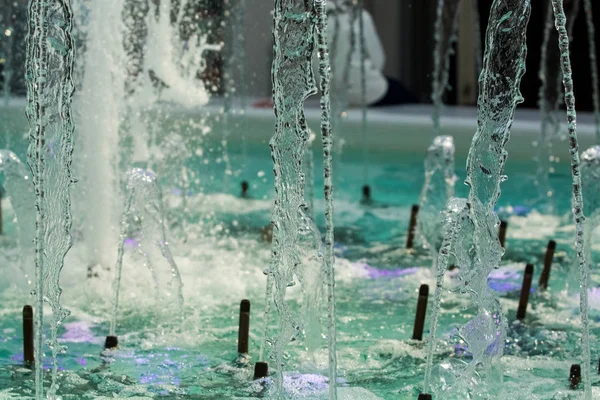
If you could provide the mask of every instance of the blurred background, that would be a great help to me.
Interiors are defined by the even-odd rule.
[[[385,75],[400,80],[423,103],[430,103],[433,42],[433,32],[437,0],[364,0],[365,7],[372,16],[386,54]],[[476,20],[480,23],[480,35],[483,42],[492,0],[463,0],[461,9],[456,53],[451,60],[450,83],[453,89],[446,93],[445,104],[475,105],[477,84],[475,50],[477,37]],[[272,14],[273,0],[245,0],[246,83],[248,95],[252,97],[269,97],[271,92],[270,72],[272,55]],[[0,0],[0,70],[8,63],[13,64],[14,76],[0,75],[1,82],[10,78],[12,95],[25,95],[23,64],[25,53],[25,28],[27,0]],[[535,108],[537,104],[539,84],[538,73],[544,23],[548,1],[534,0],[528,31],[527,73],[521,84],[521,90],[525,100],[524,107]],[[592,97],[586,23],[582,9],[575,24],[572,47],[572,56],[577,104],[578,110],[592,110]],[[226,30],[224,24],[228,0],[189,0],[195,12],[196,29],[206,32],[209,42],[217,43],[223,40]],[[209,52],[207,56],[208,67],[201,78],[207,82],[214,92],[222,92],[223,56],[217,52]],[[594,2],[597,9],[594,16],[596,26],[600,25],[600,7]],[[130,0],[132,4],[142,5],[152,0]]]

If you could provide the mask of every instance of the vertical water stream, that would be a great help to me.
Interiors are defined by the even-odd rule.
[[[334,227],[333,216],[334,212],[333,197],[332,155],[333,143],[331,124],[330,77],[330,64],[327,39],[327,17],[324,9],[326,0],[315,0],[315,6],[317,41],[317,47],[319,59],[319,69],[321,98],[320,102],[321,112],[321,132],[323,148],[324,166],[325,225],[325,252],[324,261],[327,291],[328,347],[329,375],[329,400],[337,400],[337,364],[336,341],[335,280],[334,257]]]
[[[479,0],[472,0],[473,25],[475,38],[475,46],[476,68],[476,73],[478,77],[482,69],[483,57],[483,53],[481,35],[481,29],[479,7]]]
[[[121,153],[119,149],[121,123],[128,116],[134,116],[135,112],[127,112],[125,87],[132,84],[131,76],[126,76],[126,65],[130,65],[128,61],[123,47],[124,39],[121,15],[124,5],[124,0],[91,0],[88,4],[88,9],[76,10],[85,16],[86,24],[80,27],[86,31],[86,51],[83,55],[83,78],[76,105],[79,120],[86,123],[81,124],[76,171],[83,183],[81,189],[75,196],[75,211],[77,219],[83,221],[81,228],[87,250],[86,258],[89,266],[99,265],[108,269],[114,262],[112,250],[117,246],[119,209],[121,200],[120,177],[118,166],[121,161]]]
[[[150,171],[139,168],[134,168],[127,175],[127,193],[121,223],[121,229],[117,253],[117,259],[115,268],[113,313],[110,323],[110,336],[116,336],[116,332],[121,281],[123,267],[124,245],[127,238],[132,232],[129,222],[133,220],[138,222],[138,231],[136,232],[137,250],[144,255],[145,265],[151,272],[157,293],[157,298],[161,295],[167,293],[166,299],[176,297],[178,309],[181,314],[183,306],[182,279],[178,268],[172,256],[168,245],[164,217],[164,207],[157,177]],[[168,267],[163,269],[161,261],[161,256]],[[168,304],[163,304],[161,308],[167,308]]]
[[[476,365],[481,365],[488,371],[497,366],[497,360],[502,356],[506,322],[499,302],[488,284],[488,274],[499,266],[504,251],[500,245],[497,232],[499,221],[494,209],[500,194],[501,183],[505,180],[504,170],[507,154],[505,147],[509,139],[515,108],[522,99],[519,90],[520,81],[525,71],[526,43],[526,31],[530,13],[530,0],[495,0],[492,5],[486,36],[486,43],[482,73],[479,78],[478,125],[467,159],[467,178],[465,182],[470,188],[467,202],[468,218],[461,219],[463,231],[467,226],[471,233],[456,235],[458,227],[453,224],[447,225],[447,235],[441,248],[434,308],[434,315],[438,312],[442,279],[447,265],[447,253],[450,245],[460,267],[461,293],[470,296],[473,306],[477,307],[477,316],[459,329],[458,334],[466,345],[473,359],[457,374],[452,389],[463,395],[471,391],[493,390],[493,380],[488,378],[489,387],[485,389],[480,385],[476,388],[471,388]],[[430,343],[425,390],[429,390],[429,379],[431,372],[431,360],[434,344]],[[454,212],[459,214],[464,207],[457,203]],[[433,324],[430,332],[436,333]],[[431,323],[437,323],[435,316]],[[453,238],[457,238],[456,243],[452,243]]]
[[[598,71],[596,48],[595,31],[592,4],[591,0],[583,0],[585,14],[587,27],[590,63],[590,70],[592,79],[593,101],[593,106],[596,132],[596,144],[600,144],[600,86]]]
[[[450,65],[450,58],[454,51],[453,46],[457,39],[456,33],[461,0],[438,0],[434,33],[435,46],[433,55],[434,65],[432,84],[432,100],[434,105],[432,116],[433,124],[435,132],[439,134],[440,126],[440,117],[442,112],[443,102],[443,97],[448,85]]]
[[[538,96],[538,103],[541,114],[541,125],[540,134],[536,143],[537,151],[536,157],[537,161],[536,184],[538,188],[538,197],[543,203],[547,203],[547,209],[550,213],[553,209],[553,200],[554,194],[549,179],[550,175],[554,170],[553,165],[557,160],[554,155],[553,142],[557,140],[562,140],[566,138],[560,126],[561,114],[560,110],[563,104],[562,87],[562,75],[560,67],[559,54],[556,44],[558,36],[554,26],[554,19],[552,6],[548,1],[541,51],[539,77],[541,83]],[[578,13],[580,0],[572,0],[569,7],[569,24],[567,28],[569,39],[573,28],[575,19]]]
[[[71,235],[70,186],[73,181],[71,170],[74,127],[71,114],[71,101],[74,88],[72,77],[74,49],[71,35],[73,18],[69,0],[29,0],[26,73],[27,91],[27,115],[30,124],[28,158],[28,163],[31,169],[36,198],[36,304],[35,337],[36,400],[43,400],[43,342],[42,338],[43,318],[43,305],[46,301],[51,307],[53,314],[50,326],[50,338],[48,342],[53,354],[52,384],[47,397],[54,399],[58,386],[56,380],[57,366],[56,356],[65,349],[57,342],[57,329],[69,312],[59,304],[62,291],[58,283],[65,256],[71,245]]]
[[[366,85],[366,63],[368,55],[367,54],[365,33],[364,26],[364,13],[366,12],[364,8],[364,0],[359,0],[357,11],[357,16],[359,24],[359,32],[358,39],[360,51],[360,55],[359,59],[360,65],[360,82],[361,104],[361,128],[363,151],[363,179],[364,185],[368,185],[369,179],[369,141],[367,129],[368,129],[368,113],[366,95],[367,88]],[[354,26],[352,25],[351,29],[353,30]]]
[[[12,152],[8,150],[0,150],[0,172],[4,173],[4,188],[14,210],[17,220],[18,243],[20,258],[19,262],[25,278],[28,285],[33,285],[35,278],[35,250],[34,243],[36,219],[35,213],[31,211],[35,209],[35,197],[29,172],[19,158]]]
[[[443,219],[442,214],[449,199],[454,196],[455,177],[454,168],[454,156],[455,150],[453,138],[450,136],[437,136],[428,149],[424,164],[425,174],[425,178],[419,200],[419,216],[417,220],[419,230],[431,252],[434,258],[436,257],[441,243],[443,231]]]
[[[2,41],[4,45],[3,53],[5,58],[2,72],[3,88],[4,106],[8,107],[10,101],[11,91],[11,84],[14,71],[13,70],[13,66],[14,38],[15,23],[13,14],[15,11],[13,5],[9,3],[8,10],[5,14],[9,19],[8,23],[4,32],[2,33],[5,37]]]
[[[555,26],[558,33],[558,45],[560,53],[560,64],[563,76],[564,92],[564,99],[567,109],[567,114],[569,145],[569,150],[571,157],[571,168],[573,184],[572,209],[576,230],[576,249],[580,273],[580,311],[582,323],[582,358],[584,390],[584,396],[585,400],[591,400],[590,361],[590,345],[588,311],[588,295],[589,277],[584,245],[584,226],[585,218],[583,212],[583,200],[581,188],[580,162],[579,149],[576,127],[577,116],[575,106],[575,100],[572,76],[572,72],[569,49],[569,34],[566,27],[567,19],[564,11],[563,0],[552,0],[552,6],[555,18]]]
[[[271,295],[279,316],[278,334],[271,342],[273,347],[270,356],[276,375],[275,397],[283,399],[283,386],[284,354],[285,346],[300,335],[301,329],[297,316],[293,314],[286,301],[287,287],[297,279],[302,261],[299,253],[300,231],[305,220],[304,177],[302,166],[306,144],[309,134],[304,114],[304,102],[307,97],[316,93],[316,89],[312,66],[315,28],[312,2],[299,2],[292,0],[275,0],[274,17],[274,56],[272,70],[274,109],[276,120],[275,134],[270,141],[270,145],[274,168],[276,194],[272,215],[273,237],[271,266],[268,271],[267,288],[267,305],[271,300]],[[265,326],[268,322],[269,316],[265,315]]]

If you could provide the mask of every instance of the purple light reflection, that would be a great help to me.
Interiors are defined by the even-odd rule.
[[[328,378],[324,376],[315,374],[308,374],[292,373],[294,374],[289,374],[284,377],[284,384],[291,392],[299,391],[303,394],[314,393],[327,390],[328,386]]]
[[[516,291],[520,290],[521,286],[520,284],[513,282],[504,282],[496,280],[488,279],[488,283],[491,288],[495,291],[502,293],[507,293]]]
[[[146,365],[150,364],[150,360],[146,358],[135,358],[135,361],[136,365]]]
[[[95,337],[91,330],[91,324],[84,322],[79,321],[65,324],[64,325],[66,332],[62,335],[61,340],[62,342],[81,343],[87,342],[90,343],[94,342]]]
[[[135,248],[139,247],[139,242],[137,239],[133,238],[126,238],[124,241],[124,246],[127,248]]]
[[[397,268],[389,270],[381,269],[376,268],[368,265],[369,264],[364,264],[363,267],[367,271],[369,278],[373,279],[384,278],[389,278],[406,276],[415,274],[418,270],[418,267],[404,268]]]

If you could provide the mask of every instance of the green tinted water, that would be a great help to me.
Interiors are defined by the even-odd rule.
[[[101,353],[110,318],[112,271],[97,270],[98,277],[86,278],[85,252],[75,234],[75,246],[64,268],[65,305],[73,312],[58,334],[70,350],[59,357],[60,377],[59,394],[71,399],[111,397],[205,398],[210,399],[261,397],[262,385],[251,383],[251,366],[236,367],[237,310],[240,298],[252,300],[250,356],[256,362],[261,334],[265,276],[262,272],[269,264],[269,245],[261,241],[261,228],[269,222],[273,185],[268,146],[250,146],[248,160],[252,200],[238,200],[239,184],[236,177],[243,158],[240,145],[229,147],[234,175],[228,186],[228,194],[221,194],[223,169],[218,146],[187,163],[202,179],[192,185],[188,200],[187,243],[181,241],[174,218],[169,228],[173,235],[171,250],[181,270],[187,317],[181,325],[152,295],[149,274],[132,252],[126,253],[121,314],[121,350],[111,357],[116,360],[103,368]],[[362,182],[353,178],[362,172],[362,153],[345,152],[336,180],[336,238],[338,347],[340,386],[363,387],[385,399],[413,399],[421,389],[425,364],[425,346],[410,341],[419,284],[434,282],[428,251],[419,249],[412,254],[404,250],[411,203],[417,202],[424,176],[422,154],[380,154],[370,168],[375,207],[359,206]],[[559,392],[570,393],[567,382],[568,369],[571,363],[580,362],[580,335],[575,260],[572,251],[573,229],[568,218],[570,178],[566,164],[550,181],[558,194],[558,216],[544,216],[533,212],[527,217],[510,216],[506,253],[501,270],[493,272],[491,281],[512,324],[525,261],[536,263],[536,283],[547,239],[558,240],[557,260],[550,279],[550,295],[533,294],[526,324],[510,325],[502,363],[507,399],[534,393],[539,398],[552,398]],[[1,242],[5,268],[0,316],[0,387],[18,398],[32,395],[33,379],[31,373],[19,369],[21,354],[20,314],[22,305],[32,300],[20,289],[4,289],[18,279],[14,257],[16,236],[9,205],[5,202],[4,218],[6,235]],[[308,357],[306,350],[293,342],[285,352],[289,371],[321,375],[316,377],[289,376],[287,393],[312,393],[313,398],[326,398],[327,355],[325,338],[314,360]],[[445,293],[437,336],[448,339],[439,345],[434,363],[461,363],[470,359],[465,349],[453,347],[455,330],[477,314],[460,297]],[[535,202],[533,163],[514,162],[509,156],[505,171],[511,178],[503,184],[503,195],[498,206],[501,216],[507,207]],[[600,354],[597,338],[600,333],[600,293],[590,292],[592,355]],[[175,212],[181,200],[170,181],[162,180],[166,208]],[[468,188],[463,184],[465,159],[457,156],[457,196],[465,196]],[[324,227],[322,191],[316,190],[317,225]],[[299,311],[301,295],[290,287],[290,307]],[[444,287],[452,288],[458,281],[448,277]],[[592,276],[592,287],[597,287],[600,276]],[[322,185],[320,174],[315,174],[317,188]]]

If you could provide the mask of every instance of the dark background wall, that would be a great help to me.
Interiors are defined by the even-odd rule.
[[[385,74],[402,80],[423,102],[430,102],[433,38],[437,0],[365,0],[365,7],[373,16],[386,52]],[[273,0],[243,0],[246,7],[245,29],[246,35],[246,71],[248,92],[252,96],[270,96],[270,68],[272,52],[272,14]],[[537,76],[540,62],[540,54],[546,11],[549,0],[532,0],[532,12],[528,30],[528,48],[527,71],[521,85],[526,107],[536,107],[540,82]],[[573,66],[577,106],[578,110],[592,110],[592,95],[587,34],[584,12],[582,6],[575,24],[571,55]],[[16,14],[19,23],[13,37],[15,47],[23,49],[24,32],[25,0],[0,0],[0,26],[6,26],[11,14]],[[24,93],[23,74],[20,70],[23,63],[24,51],[16,51],[12,61],[15,69],[13,89],[20,94]],[[462,51],[473,51],[473,47],[467,45],[459,49],[451,64],[450,85],[455,88],[460,84],[458,76],[464,76],[459,61]],[[486,29],[492,0],[462,0],[468,2],[477,2],[480,18],[482,41]],[[476,96],[458,96],[456,90],[447,93],[445,101],[449,104],[473,104]],[[600,1],[592,0],[594,11],[594,20],[600,33]],[[472,22],[469,18],[461,18],[463,32],[473,35]],[[0,60],[6,44],[6,37],[0,31]],[[197,0],[200,5],[211,4],[220,0]],[[599,43],[596,50],[600,53]]]
[[[573,37],[571,48],[571,57],[577,109],[589,111],[593,109],[592,98],[592,89],[589,54],[589,47],[587,35],[587,28],[582,0],[580,10],[574,26]],[[528,54],[526,66],[527,72],[521,84],[521,90],[525,100],[524,107],[536,107],[540,82],[537,75],[540,67],[540,57],[547,1],[539,0],[532,0],[532,11],[528,29]],[[486,27],[492,0],[479,0],[479,7],[482,25]],[[600,29],[600,2],[592,0],[595,26]],[[596,39],[596,51],[600,51],[598,33]]]
[[[365,0],[366,8],[372,13],[388,56],[385,73],[401,80],[416,93],[423,102],[429,102],[431,87],[431,80],[434,20],[436,12],[437,0]],[[539,84],[538,73],[546,10],[549,0],[532,0],[532,10],[528,30],[528,39],[527,72],[521,83],[521,90],[525,100],[524,107],[537,107]],[[571,55],[573,67],[577,108],[581,110],[592,110],[592,90],[586,22],[582,3],[574,28]],[[492,0],[472,0],[478,2],[481,30],[481,40],[484,40]],[[451,87],[457,87],[457,76],[460,72],[457,60],[459,53],[452,58],[450,81]],[[600,33],[600,1],[592,1],[596,31]],[[456,91],[449,91],[445,100],[449,105],[459,103]],[[597,34],[596,50],[600,52],[600,39]],[[461,24],[469,22],[461,20]]]

